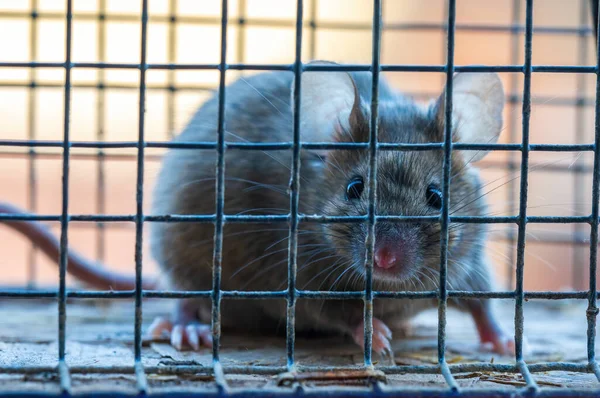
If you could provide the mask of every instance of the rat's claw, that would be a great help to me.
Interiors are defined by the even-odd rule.
[[[170,339],[171,345],[177,349],[177,350],[181,350],[183,346],[184,334],[184,330],[182,325],[175,325],[172,330],[171,333]]]
[[[393,356],[391,345],[392,332],[383,322],[373,317],[372,349],[373,351],[381,355],[386,355]],[[364,321],[361,321],[352,334],[354,340],[358,345],[364,349]]]
[[[475,322],[482,346],[485,347],[491,347],[492,351],[500,355],[514,356],[516,352],[516,343],[513,336],[507,333],[498,323],[489,306],[476,302],[469,308]],[[529,352],[529,348],[525,337],[523,337],[522,344],[523,353]]]
[[[377,319],[373,319],[373,323],[374,329],[376,329],[381,333],[382,333],[384,337],[391,341],[392,337],[392,333],[390,329],[381,321]]]
[[[190,345],[194,350],[199,350],[200,348],[200,342],[196,327],[195,325],[191,324],[186,326],[185,330],[185,334]]]
[[[493,351],[501,355],[514,355],[516,350],[516,345],[513,337],[503,333],[491,342],[493,347]]]
[[[505,333],[502,333],[495,337],[491,342],[493,351],[494,352],[501,355],[514,356],[516,352],[516,344],[513,336],[509,335]],[[529,346],[527,339],[523,336],[522,345],[522,350],[525,355],[530,351]]]
[[[207,347],[212,347],[213,342],[212,331],[210,326],[209,325],[197,324],[196,327],[196,332],[200,338],[200,341],[201,339],[203,345]]]
[[[186,328],[186,332],[185,336],[191,347],[196,350],[199,350],[201,345],[208,347],[212,347],[212,334],[211,329],[208,325],[198,324],[189,324]]]
[[[387,355],[391,355],[392,351],[390,339],[382,333],[374,330],[372,344],[373,350],[383,356]]]
[[[164,333],[169,334],[173,327],[173,325],[170,321],[166,319],[161,317],[156,317],[148,329],[148,335],[153,339],[159,339]]]
[[[161,317],[157,317],[150,326],[147,333],[152,340],[157,340],[166,335],[170,337],[170,344],[178,350],[182,350],[185,345],[189,345],[194,350],[199,350],[202,346],[207,347],[212,347],[212,334],[210,326],[195,322],[174,325],[171,321]]]
[[[196,323],[192,323],[185,326],[181,325],[175,325],[171,333],[171,344],[180,351],[186,343],[194,350],[198,350],[203,346],[208,347],[212,347],[212,335],[210,326]]]
[[[389,340],[388,343],[388,345],[381,354],[382,360],[388,359],[390,364],[392,366],[396,364],[395,361],[395,356],[391,347],[389,344]]]
[[[492,351],[497,354],[507,356],[514,356],[516,352],[516,344],[513,336],[507,333],[500,328],[496,328],[488,333],[481,335],[481,342],[483,346],[491,347]],[[522,345],[522,350],[525,355],[530,351],[527,339],[523,336]]]

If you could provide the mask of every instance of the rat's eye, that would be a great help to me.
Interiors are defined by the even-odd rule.
[[[346,199],[351,200],[360,198],[361,195],[364,189],[364,182],[362,177],[358,176],[351,179],[348,184],[346,188]]]
[[[442,206],[442,193],[440,189],[436,186],[432,184],[427,188],[426,193],[426,197],[428,205],[438,210],[440,210]]]

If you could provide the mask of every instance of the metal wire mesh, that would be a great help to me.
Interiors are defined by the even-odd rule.
[[[148,0],[142,0],[140,63],[105,63],[105,42],[98,45],[99,63],[71,62],[73,1],[67,0],[65,62],[0,62],[0,68],[30,68],[28,140],[0,140],[0,147],[29,147],[29,207],[34,213],[37,209],[36,148],[53,147],[62,149],[62,209],[59,215],[35,214],[0,214],[0,220],[60,221],[60,276],[58,290],[1,290],[0,297],[25,298],[57,298],[59,315],[57,367],[1,367],[0,373],[58,372],[63,393],[70,392],[70,373],[135,373],[139,393],[147,392],[146,372],[176,374],[204,372],[214,374],[221,394],[227,389],[225,373],[272,374],[286,371],[339,370],[344,368],[327,366],[312,367],[296,364],[294,354],[295,330],[295,307],[297,299],[364,299],[365,340],[364,367],[372,368],[373,299],[381,298],[438,299],[438,364],[415,366],[377,366],[386,373],[442,373],[449,388],[444,394],[458,396],[476,393],[459,391],[453,373],[471,371],[495,371],[521,373],[529,393],[545,396],[561,395],[555,391],[539,390],[531,373],[555,370],[594,373],[600,381],[600,368],[595,357],[596,318],[598,313],[596,281],[600,185],[600,50],[596,54],[596,65],[532,65],[533,34],[577,34],[580,39],[579,60],[585,60],[585,40],[593,34],[598,35],[598,1],[590,0],[593,28],[533,27],[534,1],[526,0],[525,26],[518,25],[521,0],[514,0],[511,26],[456,24],[456,0],[449,0],[446,24],[383,24],[381,17],[381,0],[374,0],[373,25],[337,23],[336,28],[372,30],[372,61],[370,65],[306,65],[302,63],[303,27],[310,26],[308,41],[310,56],[315,56],[316,29],[332,25],[316,22],[316,0],[311,3],[308,24],[304,18],[303,0],[297,2],[295,26],[295,61],[291,64],[254,65],[243,63],[243,46],[238,46],[240,63],[227,63],[228,0],[223,0],[220,19],[177,16],[176,2],[170,2],[170,17],[148,17]],[[300,142],[300,111],[302,72],[311,71],[371,71],[373,77],[369,143],[336,144]],[[452,142],[452,77],[455,72],[506,72],[524,75],[522,114],[522,142],[511,144],[464,144]],[[230,70],[282,70],[295,74],[293,136],[292,142],[251,144],[225,142],[226,74]],[[201,222],[215,224],[212,290],[191,292],[141,290],[143,225],[148,222]],[[142,298],[175,298],[206,297],[212,300],[213,363],[211,367],[188,365],[144,369],[142,365]],[[444,142],[428,144],[387,144],[377,142],[379,74],[387,71],[445,73],[447,86]],[[214,150],[217,154],[216,181],[216,212],[212,215],[147,215],[143,213],[145,148],[168,148]],[[300,222],[329,223],[367,223],[368,229],[365,250],[367,275],[364,292],[305,291],[296,288],[298,228]],[[69,368],[65,360],[67,298],[92,298],[135,299],[134,341],[135,361],[131,366],[104,368],[90,366]],[[299,214],[300,149],[368,149],[370,158],[368,215],[351,217],[331,217]],[[419,292],[388,292],[372,290],[372,280],[375,226],[378,221],[395,222],[441,223],[440,290]],[[449,290],[447,284],[448,226],[453,222],[518,225],[518,233],[507,238],[517,244],[516,258],[515,291],[475,292]],[[445,358],[446,303],[449,298],[493,298],[515,300],[515,334],[516,352],[514,365],[484,363],[448,365]],[[519,214],[515,216],[451,216],[448,204],[451,170],[450,156],[453,150],[482,150],[520,152]],[[218,92],[218,138],[216,142],[169,143],[145,140],[144,108],[147,90],[169,90],[169,107],[173,107],[175,91],[203,88],[195,86],[175,86],[173,71],[177,70],[218,70],[220,74]],[[223,251],[223,227],[225,223],[264,223],[289,223],[288,286],[282,291],[226,291],[221,289],[221,266]],[[133,222],[136,228],[135,251],[136,290],[120,292],[70,291],[66,288],[68,227],[82,221],[98,223],[98,258],[102,259],[105,251],[103,225],[112,222]],[[222,366],[220,362],[220,305],[222,299],[287,299],[287,366]],[[532,73],[596,74],[594,143],[584,144],[580,136],[575,144],[531,144],[529,134],[531,104],[544,98],[533,99],[531,93]],[[565,292],[526,292],[523,285],[525,261],[526,226],[535,223],[570,223],[580,235],[579,225],[590,224],[590,277],[588,290]],[[375,213],[378,151],[444,151],[442,216],[382,216]],[[285,215],[228,215],[224,213],[225,152],[232,150],[291,150],[293,154],[290,189],[290,213]],[[527,365],[523,356],[523,303],[528,298],[547,299],[579,299],[588,301],[588,364],[550,362]],[[529,216],[527,211],[530,152],[590,152],[594,153],[591,215]],[[100,72],[97,84],[88,85],[99,91],[98,114],[104,114],[104,90],[114,87],[139,90],[138,140],[130,142],[104,142],[103,118],[99,118],[95,141],[71,141],[70,136],[70,112],[73,69],[94,69]],[[380,62],[381,30],[446,30],[446,65],[385,65]],[[110,148],[137,148],[136,213],[127,215],[105,215],[104,149]],[[35,89],[53,85],[36,83],[36,69],[41,67],[65,69],[63,141],[38,141],[34,121],[36,117]],[[473,66],[454,65],[455,34],[456,30],[473,31],[506,31],[512,34],[511,65]],[[218,64],[176,64],[174,60],[175,24],[181,21],[200,23],[219,23],[221,28],[220,60]],[[96,200],[98,215],[70,214],[68,197],[71,148],[93,148],[97,150],[99,188]],[[169,25],[169,64],[147,63],[147,27],[150,20],[168,21]],[[131,69],[139,71],[139,86],[111,85],[105,82],[104,71],[110,69]],[[38,18],[63,19],[63,14],[38,12],[38,1],[32,0],[31,13],[5,12],[2,17],[30,18],[31,41],[35,40]],[[423,389],[416,391],[393,390],[375,382],[370,391],[351,393],[359,395],[432,396],[441,392]],[[164,70],[168,72],[167,86],[151,86],[146,83],[147,70]],[[236,23],[240,27],[237,41],[244,42],[245,4],[242,0]],[[82,15],[81,18],[97,19],[104,30],[106,3],[100,0],[98,15]],[[523,65],[518,64],[519,52],[517,35],[523,32],[525,36]],[[580,96],[574,100],[566,99],[562,102],[580,107],[586,105],[586,99]],[[254,24],[271,26],[288,22],[255,19]],[[505,390],[488,390],[477,393],[481,395],[511,395]],[[568,392],[573,396],[596,396],[598,390]],[[511,138],[516,136],[517,118],[508,121]],[[29,279],[35,279],[34,255],[29,258]],[[508,163],[509,170],[518,170],[512,154]],[[30,58],[37,59],[36,46],[31,45]],[[329,389],[329,393],[349,395],[348,391]],[[127,16],[111,16],[119,20],[139,21]],[[174,120],[169,116],[169,135],[174,131]],[[511,183],[508,196],[513,197],[517,187]],[[511,94],[516,91],[517,84],[515,78],[511,82]],[[248,390],[239,394],[250,396],[261,392]],[[516,97],[509,97],[512,105],[520,100]],[[582,12],[582,25],[589,16]],[[590,170],[576,165],[575,171]],[[579,178],[575,183],[578,188],[584,182]],[[9,82],[0,82],[0,86],[10,86]]]

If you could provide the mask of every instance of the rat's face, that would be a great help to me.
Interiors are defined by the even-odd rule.
[[[386,216],[439,216],[442,208],[442,177],[443,157],[440,151],[412,152],[400,152],[384,151],[378,157],[376,214]],[[375,242],[373,270],[375,280],[395,282],[409,281],[414,278],[436,281],[440,262],[441,247],[440,243],[441,231],[439,222],[406,222],[378,221],[375,228]],[[369,200],[368,157],[366,153],[352,155],[347,150],[329,157],[326,181],[329,192],[321,203],[323,214],[338,216],[358,216],[367,214]],[[477,178],[460,156],[455,156],[452,163],[452,182],[450,186],[450,213],[454,215],[481,215],[485,206],[479,193]],[[358,274],[365,275],[365,244],[368,227],[366,223],[322,224],[326,235],[337,251]],[[451,224],[449,231],[449,267],[453,266],[452,262],[470,245],[461,244],[461,240],[474,241],[481,226],[473,224]],[[344,163],[343,167],[332,167]]]
[[[380,150],[378,154],[376,215],[382,216],[439,216],[442,208],[443,150],[399,151]],[[403,282],[414,281],[413,287],[435,288],[441,255],[441,227],[439,222],[397,222],[384,220],[376,222],[373,264],[373,276],[376,281]],[[302,115],[302,128],[318,132],[317,137],[333,136],[336,142],[369,142],[370,103],[362,100],[359,90],[351,76],[345,73],[304,73],[301,109]],[[488,144],[495,142],[501,130],[504,95],[499,78],[494,74],[459,74],[454,77],[453,108],[453,142]],[[322,188],[318,191],[320,213],[330,216],[362,216],[367,214],[369,203],[369,155],[367,150],[333,150],[326,154]],[[385,143],[427,143],[444,141],[445,94],[426,109],[404,98],[380,98],[378,141]],[[485,206],[480,190],[479,177],[470,164],[486,155],[484,151],[453,151],[451,162],[451,180],[449,196],[449,215],[483,215]],[[365,274],[366,239],[368,227],[366,223],[332,223],[322,225],[324,235],[334,247],[338,255],[360,276]],[[449,224],[448,268],[461,268],[460,257],[465,256],[481,237],[484,227],[480,224]]]

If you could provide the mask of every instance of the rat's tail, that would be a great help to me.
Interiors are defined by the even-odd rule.
[[[69,249],[67,263],[67,272],[83,282],[97,289],[121,291],[135,289],[135,278],[131,275],[124,275],[113,272],[98,266],[89,260]],[[41,223],[34,221],[24,221],[0,220],[0,222],[17,231],[26,237],[51,259],[58,264],[60,249],[60,245],[58,239]],[[23,214],[27,212],[7,203],[0,202],[0,214]],[[156,287],[154,282],[148,281],[144,281],[142,284],[143,289],[152,290]]]

